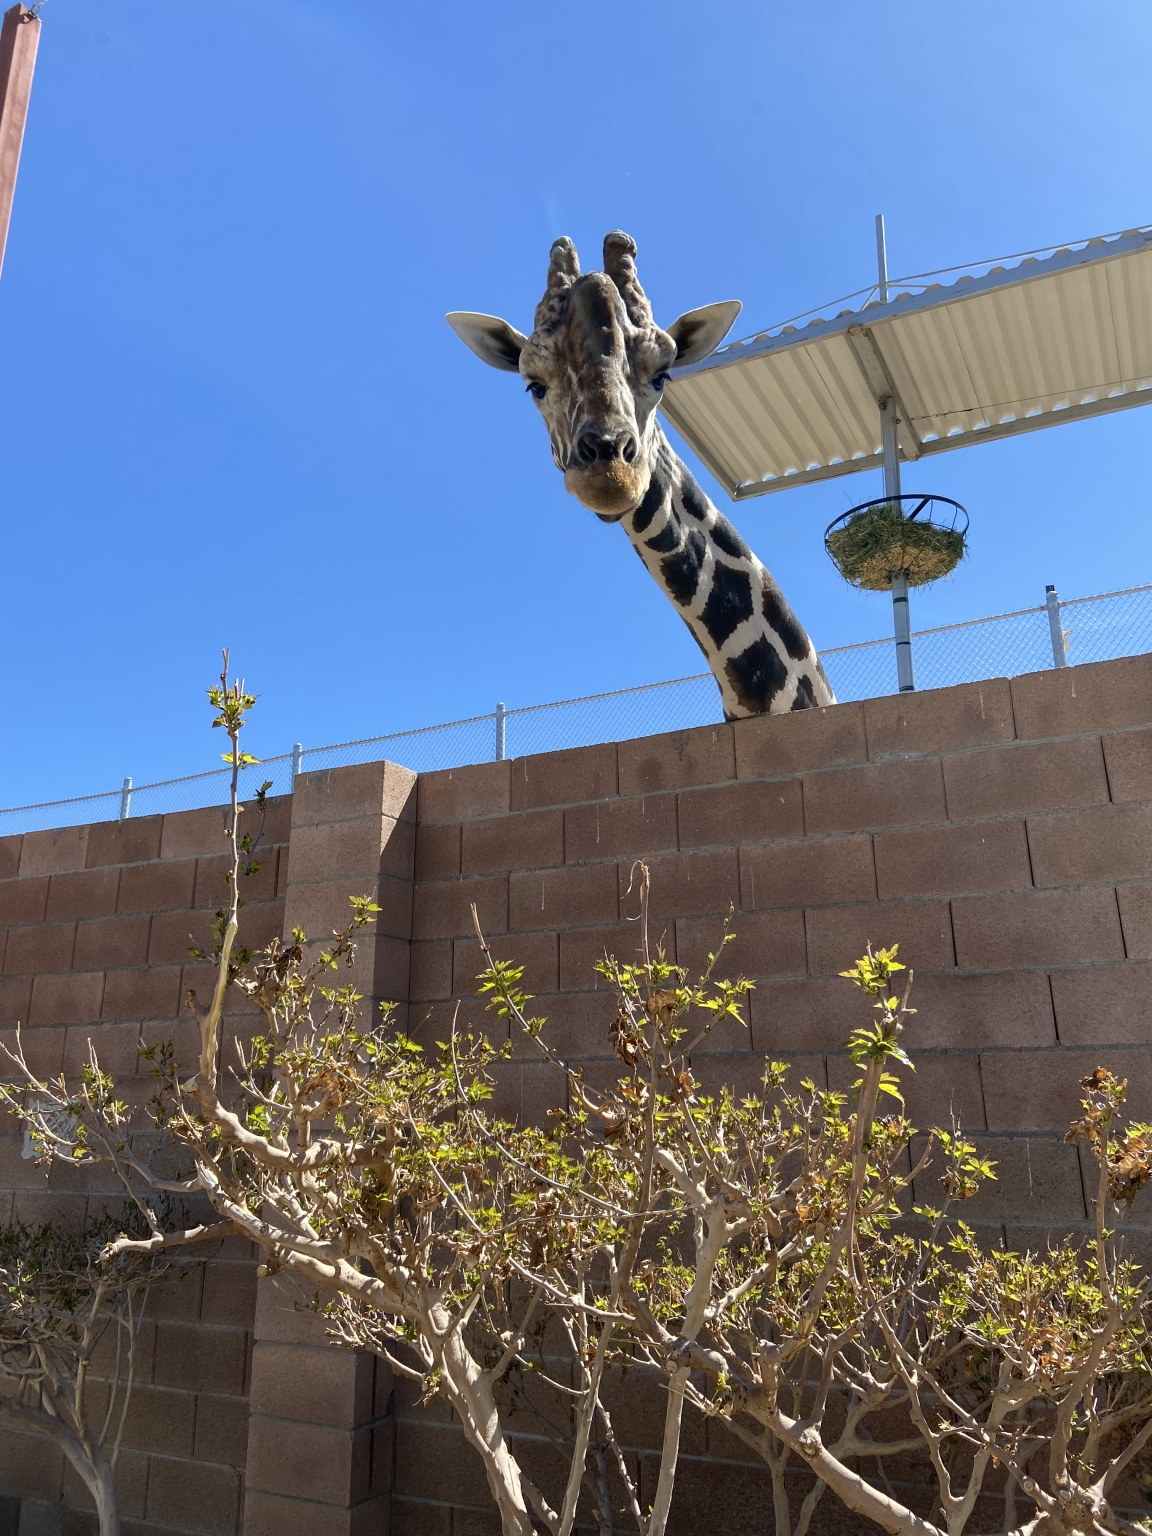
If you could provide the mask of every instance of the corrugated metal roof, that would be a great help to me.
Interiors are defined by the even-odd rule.
[[[675,371],[661,402],[666,416],[736,500],[881,466],[879,399],[888,394],[896,397],[901,457],[906,460],[1152,401],[1152,228],[1090,240],[1079,249],[1064,248],[1043,259],[1027,256],[1014,267],[995,265],[977,278],[965,273],[949,285],[920,283],[886,303],[873,303],[732,344],[700,363]]]

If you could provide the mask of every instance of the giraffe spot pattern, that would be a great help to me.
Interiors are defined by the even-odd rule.
[[[774,580],[765,571],[763,598],[763,614],[768,626],[779,635],[789,656],[794,660],[804,660],[810,649],[810,641]]]
[[[644,533],[666,500],[669,489],[669,482],[659,458],[651,473],[649,488],[632,518],[633,529],[638,533]]]
[[[718,514],[714,525],[711,530],[714,541],[722,552],[736,559],[752,559],[752,552],[733,526],[723,516]]]
[[[670,518],[663,529],[651,538],[645,541],[648,548],[658,553],[665,554],[670,553],[679,546],[681,529],[677,521]]]
[[[680,488],[681,501],[686,511],[699,522],[707,522],[710,515],[714,512],[714,508],[689,471],[685,467]]]
[[[701,620],[716,645],[723,646],[739,625],[752,617],[754,613],[751,578],[746,572],[717,561],[714,567],[712,586],[701,612]]]
[[[796,695],[791,706],[791,713],[803,709],[815,707],[816,703],[812,681],[806,675],[802,674],[797,678]]]
[[[707,550],[707,542],[703,534],[697,529],[685,530],[685,535],[676,553],[670,555],[661,562],[661,573],[667,591],[679,605],[686,607],[692,602],[697,590],[701,568],[704,562]]]
[[[788,668],[766,637],[761,636],[737,656],[729,659],[725,664],[725,672],[742,706],[754,713],[768,713],[772,702],[788,682]]]
[[[678,607],[719,684],[726,720],[805,709],[835,702],[812,645],[776,583],[730,522],[719,514],[659,432],[650,457],[651,479],[645,498],[625,523],[632,545],[653,577]]]

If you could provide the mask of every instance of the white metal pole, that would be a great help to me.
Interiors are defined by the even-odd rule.
[[[881,304],[886,304],[888,300],[888,281],[886,251],[885,223],[883,214],[876,214],[875,219],[875,225],[878,271],[879,278],[878,285],[878,297]]]
[[[297,777],[299,777],[302,771],[302,765],[303,749],[301,743],[295,743],[292,752],[292,780],[294,784]]]
[[[892,591],[898,686],[900,692],[915,691],[910,632],[910,618],[907,577],[903,572],[892,577]],[[900,479],[895,402],[889,396],[880,401],[884,483],[884,495],[899,504]],[[888,281],[884,216],[878,213],[875,220],[878,275],[878,295],[881,303],[888,302]]]
[[[901,693],[915,690],[914,682],[907,575],[902,572],[893,574],[892,588],[898,688]],[[899,507],[900,485],[899,464],[897,452],[895,403],[889,396],[881,404],[882,437],[884,452],[884,496],[893,499]]]
[[[915,690],[912,654],[907,573],[899,572],[892,575],[892,594],[898,689],[901,693]],[[896,426],[894,402],[888,397],[881,406],[884,447],[884,470],[885,494],[899,506],[900,486],[899,467],[896,449]]]
[[[504,702],[498,702],[496,707],[495,720],[495,758],[499,761],[504,760],[506,755],[506,740],[505,719],[507,711]]]
[[[129,776],[124,778],[121,795],[120,820],[128,819],[130,815],[131,795],[133,779]]]
[[[901,693],[915,690],[912,660],[909,602],[907,577],[905,573],[899,573],[892,577],[892,588],[898,688]]]
[[[885,497],[897,498],[901,495],[900,472],[897,439],[896,403],[892,397],[888,396],[880,401],[884,487]]]
[[[1046,586],[1046,605],[1049,624],[1054,667],[1060,668],[1067,666],[1067,661],[1061,617],[1061,605],[1055,586],[1050,584]]]

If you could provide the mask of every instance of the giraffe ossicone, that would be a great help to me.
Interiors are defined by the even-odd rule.
[[[720,689],[726,720],[833,704],[835,700],[814,647],[769,572],[700,488],[686,465],[671,449],[657,419],[657,405],[670,368],[706,358],[726,336],[742,307],[736,300],[713,304],[684,314],[665,330],[657,325],[635,269],[635,241],[619,230],[604,238],[604,270],[581,274],[575,245],[565,236],[552,244],[546,290],[536,309],[532,333],[526,336],[502,319],[480,313],[454,312],[445,317],[462,340],[488,365],[521,375],[548,427],[554,460],[564,475],[566,488],[604,522],[621,522],[640,558],[674,605],[703,652]]]

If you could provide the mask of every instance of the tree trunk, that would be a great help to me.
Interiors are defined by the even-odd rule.
[[[0,1417],[22,1430],[42,1433],[58,1445],[93,1498],[99,1520],[99,1536],[120,1536],[120,1519],[114,1469],[101,1450],[90,1448],[71,1425],[56,1412],[50,1413],[42,1408],[0,1399]]]
[[[90,1489],[96,1504],[99,1526],[99,1536],[120,1536],[120,1519],[114,1470],[103,1456],[98,1454],[94,1466],[95,1477]]]
[[[460,1341],[458,1332],[452,1330],[445,1341],[442,1358],[445,1381],[452,1402],[461,1420],[466,1437],[481,1456],[490,1490],[499,1510],[503,1536],[534,1536],[534,1529],[524,1496],[518,1463],[507,1444],[490,1382]]]
[[[98,1518],[99,1536],[120,1536],[120,1518],[114,1468],[99,1449],[86,1454],[78,1441],[74,1450],[65,1443],[64,1449],[76,1472],[80,1476],[94,1501]]]

